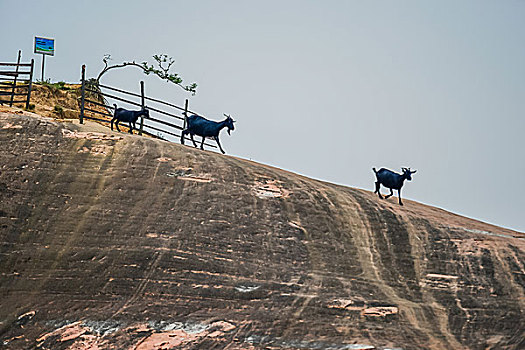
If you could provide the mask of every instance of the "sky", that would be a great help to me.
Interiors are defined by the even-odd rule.
[[[35,58],[37,79],[41,76],[41,55],[33,54],[34,36],[55,38],[55,56],[46,58],[45,80],[79,83],[81,65],[86,64],[88,77],[95,77],[103,69],[102,56],[110,53],[114,64],[131,60],[152,62],[153,54],[166,54],[176,59],[173,68],[188,84],[196,81],[198,88],[195,96],[134,68],[113,70],[102,77],[102,84],[139,92],[139,80],[145,80],[146,95],[183,105],[187,97],[191,109],[213,120],[223,119],[223,112],[237,120],[235,132],[221,134],[221,144],[228,154],[274,166],[325,181],[373,191],[375,178],[371,167],[384,167],[400,172],[402,166],[418,170],[411,182],[405,182],[402,197],[525,233],[525,161],[523,136],[525,127],[525,0],[375,1],[251,1],[247,0],[199,1],[22,1],[0,0],[0,13],[5,14],[0,22],[0,61],[15,61],[18,50],[22,50],[22,62]]]

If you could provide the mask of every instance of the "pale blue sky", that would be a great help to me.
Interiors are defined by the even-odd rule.
[[[21,48],[25,60],[35,57],[39,78],[41,57],[32,53],[34,35],[56,38],[56,55],[46,59],[46,78],[56,81],[78,82],[82,63],[87,65],[88,76],[95,76],[102,68],[101,56],[111,53],[115,63],[130,59],[147,60],[155,53],[165,53],[176,58],[175,68],[188,83],[198,82],[198,93],[195,97],[152,77],[145,77],[132,68],[108,73],[102,82],[138,92],[140,80],[145,80],[147,94],[181,104],[189,96],[191,108],[216,120],[228,112],[238,121],[232,136],[221,134],[221,141],[227,153],[272,165],[326,181],[373,190],[374,178],[371,168],[387,167],[397,171],[403,166],[418,169],[413,181],[405,184],[404,197],[498,225],[525,231],[525,164],[523,135],[525,128],[525,1],[154,1],[147,3],[140,1],[0,1],[0,13],[16,13],[2,16],[0,61],[13,61]]]

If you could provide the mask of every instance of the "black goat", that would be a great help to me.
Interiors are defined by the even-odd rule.
[[[384,199],[383,198],[380,192],[380,184],[390,189],[390,194],[383,197],[386,199],[393,195],[393,189],[398,190],[399,205],[403,205],[401,198],[401,189],[405,180],[412,180],[411,174],[416,173],[416,170],[412,171],[408,168],[402,168],[403,174],[398,174],[388,169],[382,168],[378,171],[374,167],[373,170],[376,175],[377,181],[375,182],[376,188],[374,192],[378,194],[380,199]]]
[[[133,134],[133,129],[136,129],[136,122],[139,117],[143,115],[149,118],[149,110],[144,108],[138,111],[127,110],[122,108],[117,108],[117,104],[114,104],[115,111],[114,112],[114,116],[111,122],[111,130],[113,130],[113,122],[116,121],[115,124],[116,129],[120,132],[120,130],[118,127],[119,122],[129,122],[129,133]]]
[[[184,144],[184,139],[185,135],[190,134],[190,137],[195,147],[198,147],[194,140],[193,135],[197,135],[202,137],[202,140],[200,148],[203,150],[204,141],[206,137],[213,137],[217,143],[223,155],[225,152],[222,148],[219,139],[219,131],[225,127],[229,128],[228,129],[228,134],[231,134],[231,130],[234,130],[234,120],[228,115],[224,114],[226,117],[226,119],[220,122],[211,121],[204,118],[196,115],[192,115],[186,118],[187,123],[186,128],[182,131],[181,138],[181,144]]]

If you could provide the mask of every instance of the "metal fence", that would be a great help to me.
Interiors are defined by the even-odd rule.
[[[106,123],[111,123],[111,119],[113,118],[114,106],[110,106],[106,99],[111,99],[141,108],[147,108],[149,111],[149,117],[141,116],[138,131],[139,135],[146,134],[170,141],[176,138],[180,141],[181,133],[185,126],[185,117],[188,113],[199,115],[199,114],[188,109],[189,102],[186,98],[184,107],[180,106],[158,99],[151,97],[145,95],[145,85],[143,81],[140,82],[140,93],[136,93],[113,87],[101,84],[98,84],[98,90],[85,79],[85,65],[82,65],[82,71],[81,84],[80,123],[83,123],[84,119],[88,119]],[[206,142],[205,145],[216,148],[218,146]],[[184,138],[189,140],[188,135]]]
[[[32,59],[30,63],[20,63],[21,57],[21,50],[18,53],[18,58],[16,63],[0,63],[0,103],[10,105],[24,103],[26,110],[29,106],[32,86],[32,81],[34,66],[34,59]],[[23,100],[19,98],[23,96]]]

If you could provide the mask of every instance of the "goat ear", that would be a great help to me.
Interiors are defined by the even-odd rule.
[[[417,170],[413,170],[415,171],[411,171],[412,174],[417,172]]]

